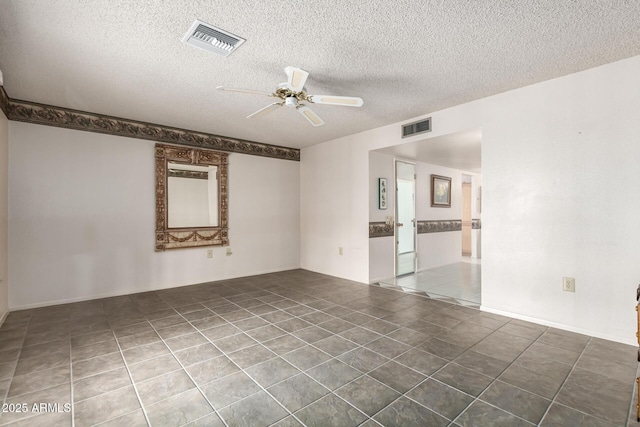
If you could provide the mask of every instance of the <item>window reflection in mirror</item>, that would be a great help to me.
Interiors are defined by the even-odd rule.
[[[204,166],[192,165],[169,162],[167,166],[167,199],[168,228],[200,227],[214,227],[219,225],[218,213],[219,211],[217,166]]]

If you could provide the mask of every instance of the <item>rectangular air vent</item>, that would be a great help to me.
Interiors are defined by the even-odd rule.
[[[201,49],[206,50],[225,57],[229,55],[239,47],[246,40],[237,36],[198,20],[196,20],[182,39],[183,42]]]
[[[429,132],[431,131],[431,117],[421,121],[408,124],[402,126],[402,138],[412,136],[418,134]]]

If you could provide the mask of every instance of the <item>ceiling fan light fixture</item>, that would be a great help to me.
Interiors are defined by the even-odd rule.
[[[298,101],[296,97],[294,96],[289,96],[285,98],[285,105],[288,107],[294,107],[294,108],[298,106]]]

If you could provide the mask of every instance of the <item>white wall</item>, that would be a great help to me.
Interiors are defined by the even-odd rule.
[[[368,152],[365,139],[345,145],[337,140],[309,147],[301,151],[300,177],[300,199],[301,247],[300,260],[301,268],[366,283],[368,282],[368,224],[369,182],[368,165],[366,161],[358,161],[363,155],[368,161]],[[339,247],[343,247],[343,255],[339,255]]]
[[[635,343],[636,322],[634,309],[635,289],[640,279],[640,227],[637,222],[640,209],[640,187],[638,183],[638,171],[640,123],[640,56],[490,98],[483,105],[492,113],[483,132],[483,275],[482,304],[489,310],[512,313],[629,343]],[[576,294],[562,292],[562,276],[576,277]]]
[[[462,213],[462,171],[454,169],[421,162],[416,162],[416,173],[418,177],[417,182],[417,216],[419,220],[450,220],[455,219],[460,220]],[[430,196],[431,175],[439,175],[451,178],[451,208],[435,207],[431,207]],[[424,144],[428,144],[427,140]]]
[[[371,151],[369,155],[369,222],[385,222],[387,215],[395,219],[395,202],[396,194],[394,190],[395,186],[394,157],[389,155]],[[384,237],[369,238],[369,276],[368,280],[372,283],[387,279],[395,276],[395,236],[384,236]],[[379,209],[378,202],[378,178],[386,178],[388,187],[387,194],[387,209]]]
[[[430,164],[417,162],[417,220],[461,220],[462,210],[462,171]],[[462,253],[462,231],[448,231],[450,232],[428,233],[418,234],[418,271],[454,263],[461,261]],[[431,174],[451,177],[451,208],[431,207],[430,196]]]
[[[394,166],[395,158],[390,155],[372,151],[369,154],[369,222],[384,222],[387,216],[395,217],[395,199],[396,195],[394,182],[395,178]],[[378,178],[386,178],[388,187],[387,194],[387,209],[379,209],[378,202]]]
[[[4,114],[0,109],[0,327],[8,313],[9,304],[8,306],[8,120]],[[2,78],[0,72],[0,80]]]
[[[640,246],[638,169],[640,124],[640,56],[429,114],[434,128],[428,138],[482,127],[482,257],[482,308],[631,344],[635,336],[634,290],[640,279],[640,265],[637,261]],[[370,150],[412,141],[399,139],[399,123],[303,149],[301,169],[302,215],[302,266],[328,274],[369,282],[369,262],[367,229],[370,183],[368,168]],[[337,242],[346,242],[350,256],[335,264],[332,247]],[[562,292],[562,276],[576,277],[576,293]],[[325,204],[329,198],[339,203]]]
[[[232,153],[229,157],[229,238],[233,255],[225,256],[225,248],[215,248],[212,260],[206,257],[207,248],[182,249],[156,253],[154,249],[155,212],[154,142],[13,122],[9,122],[9,129],[9,281],[9,306],[13,309],[179,286],[299,267],[300,216],[299,211],[299,163]]]

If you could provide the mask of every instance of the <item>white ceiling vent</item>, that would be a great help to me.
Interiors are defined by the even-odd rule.
[[[201,49],[206,50],[225,57],[237,49],[246,40],[237,36],[198,20],[195,21],[182,39],[183,42]]]
[[[412,136],[418,134],[429,132],[431,131],[431,117],[421,121],[408,124],[402,126],[402,138]]]

